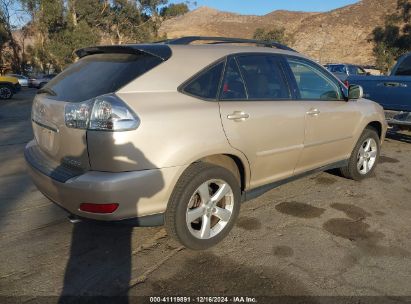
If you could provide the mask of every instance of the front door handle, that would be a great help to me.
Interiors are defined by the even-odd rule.
[[[385,82],[384,85],[386,87],[407,87],[407,84],[403,83],[395,82]]]
[[[316,109],[311,109],[305,114],[312,116],[317,116],[321,113],[320,110]]]
[[[226,117],[228,118],[226,119],[237,121],[235,122],[239,122],[244,121],[250,117],[250,115],[241,111],[236,111]]]

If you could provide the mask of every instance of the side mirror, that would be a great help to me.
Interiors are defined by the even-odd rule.
[[[354,100],[363,98],[364,94],[363,89],[360,85],[350,85],[348,91],[348,99],[350,100]]]

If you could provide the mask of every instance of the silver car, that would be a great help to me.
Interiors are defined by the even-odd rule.
[[[48,82],[56,76],[56,74],[45,74],[47,75],[42,75],[34,78],[30,78],[28,84],[29,87],[31,87],[39,89],[46,85]]]
[[[347,78],[350,76],[367,76],[371,74],[367,72],[361,67],[356,65],[348,64],[328,64],[324,66],[324,67],[332,73],[343,82],[347,85],[349,85],[348,81],[347,83]]]

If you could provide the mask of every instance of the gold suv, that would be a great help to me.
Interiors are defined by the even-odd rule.
[[[212,37],[186,37],[159,43],[92,47],[76,51],[80,59],[39,90],[33,102],[32,121],[35,139],[26,146],[25,155],[33,180],[42,193],[79,220],[119,221],[142,226],[165,225],[169,233],[188,248],[205,249],[221,241],[230,231],[238,215],[241,202],[252,199],[281,184],[317,171],[340,168],[343,176],[357,180],[370,176],[377,164],[387,127],[382,109],[378,104],[362,98],[362,88],[357,86],[346,87],[328,71],[308,58],[281,44],[249,40]],[[198,40],[208,40],[209,44],[189,44]]]

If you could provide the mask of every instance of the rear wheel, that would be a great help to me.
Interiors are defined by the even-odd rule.
[[[240,208],[240,186],[239,182],[233,174],[227,169],[217,166],[205,163],[196,163],[189,167],[179,180],[172,194],[165,216],[165,225],[169,234],[187,248],[198,250],[206,249],[220,242],[231,230],[238,215]]]
[[[0,85],[0,99],[11,99],[13,95],[13,90],[9,87],[11,86],[5,85]]]
[[[343,176],[350,179],[357,180],[361,180],[366,178],[370,176],[374,171],[378,162],[380,154],[380,139],[376,130],[372,128],[366,128],[361,136],[354,149],[350,158],[347,166],[340,169]]]
[[[44,87],[47,83],[45,82],[43,82],[39,84],[38,89],[40,89]]]

